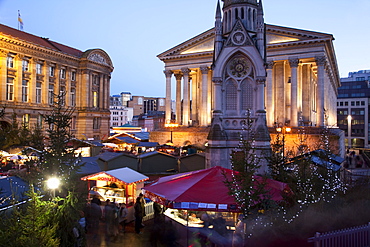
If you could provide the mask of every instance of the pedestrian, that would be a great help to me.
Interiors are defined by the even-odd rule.
[[[245,228],[245,224],[244,222],[245,220],[242,214],[241,213],[238,217],[238,222],[237,222],[235,230],[233,234],[232,246],[235,247],[243,246],[244,245],[245,233],[244,234]]]
[[[154,218],[155,220],[160,218],[163,213],[163,210],[162,205],[158,204],[160,203],[154,202],[153,204]]]
[[[125,233],[125,227],[127,222],[128,210],[125,203],[121,203],[120,205],[119,214],[119,223],[121,227],[121,232]]]
[[[143,228],[142,222],[144,215],[144,209],[142,205],[140,196],[138,197],[137,198],[134,206],[135,214],[135,232],[138,234],[142,233],[141,232],[141,228]]]
[[[105,210],[105,214],[106,232],[107,240],[111,240],[114,241],[117,239],[118,235],[118,228],[119,222],[118,213],[118,209],[115,204],[116,203],[112,202],[108,199],[106,201]]]
[[[95,239],[97,236],[99,231],[99,227],[100,221],[102,217],[102,212],[101,208],[97,203],[93,202],[89,204],[88,203],[86,210],[87,224],[88,231],[92,233]]]

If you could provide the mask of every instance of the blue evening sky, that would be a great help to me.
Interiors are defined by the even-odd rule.
[[[47,37],[54,41],[76,48],[83,51],[93,48],[101,48],[109,54],[115,67],[111,81],[111,94],[118,94],[123,91],[130,92],[134,95],[165,97],[165,77],[163,73],[164,64],[155,56],[213,27],[217,0],[75,0],[0,0],[0,23],[18,29],[17,15],[19,9],[24,23],[24,31],[42,37]],[[312,0],[308,1],[286,0],[263,0],[265,19],[265,23],[333,34],[335,38],[334,44],[336,51],[338,65],[341,77],[347,77],[348,72],[366,69],[370,69],[370,49],[368,44],[370,39],[370,33],[368,29],[370,21],[370,0]]]

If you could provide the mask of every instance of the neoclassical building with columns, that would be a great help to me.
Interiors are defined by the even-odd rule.
[[[109,55],[101,49],[94,49],[83,51],[55,42],[47,38],[40,37],[0,24],[0,105],[6,107],[6,114],[1,120],[2,125],[10,124],[12,112],[16,113],[18,121],[32,127],[36,124],[43,124],[42,115],[47,114],[51,111],[54,100],[53,96],[61,93],[65,94],[64,103],[66,107],[71,107],[75,109],[72,118],[71,132],[76,138],[101,140],[109,136],[109,128],[110,112],[109,108],[110,82],[113,65]]]
[[[273,25],[265,24],[262,0],[223,0],[223,7],[218,0],[214,27],[158,55],[159,59],[165,63],[166,93],[166,122],[175,122],[183,126],[211,128],[206,141],[208,145],[208,162],[212,161],[212,165],[229,166],[229,154],[237,146],[240,134],[245,127],[246,114],[253,120],[257,144],[261,149],[268,149],[269,142],[268,129],[274,127],[278,124],[295,128],[302,126],[319,127],[328,126],[336,126],[336,107],[337,89],[340,85],[338,69],[333,43],[334,37],[330,34]],[[171,119],[170,103],[174,99],[176,103],[175,119]],[[175,95],[170,94],[175,90]]]

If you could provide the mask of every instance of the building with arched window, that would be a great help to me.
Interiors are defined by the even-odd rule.
[[[270,140],[268,128],[272,128],[277,124],[288,125],[294,129],[303,126],[313,127],[336,126],[336,107],[337,89],[340,85],[339,75],[333,43],[334,37],[330,34],[266,24],[261,0],[223,0],[223,8],[218,1],[214,27],[158,55],[159,59],[165,63],[166,93],[166,122],[171,121],[187,127],[209,127],[207,163],[212,159],[212,166],[221,165],[229,168],[231,151],[238,145],[241,133],[245,129],[247,115],[253,123],[253,128],[256,134],[256,144],[261,150],[268,149]],[[173,98],[176,102],[176,114],[171,113],[170,103]],[[175,95],[170,95],[174,86]]]
[[[15,112],[18,120],[23,122],[30,126],[36,124],[42,124],[42,115],[50,112],[56,95],[64,94],[64,106],[75,108],[72,119],[72,131],[75,138],[88,139],[93,138],[99,140],[109,136],[109,124],[110,114],[109,107],[110,81],[113,65],[109,55],[101,49],[94,49],[83,51],[55,42],[47,38],[40,37],[2,25],[0,25],[0,75],[0,105],[6,106],[6,114],[1,120],[3,125],[11,122],[11,113]]]

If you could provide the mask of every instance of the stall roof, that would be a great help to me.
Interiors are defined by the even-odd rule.
[[[104,171],[86,176],[81,178],[81,180],[104,180],[108,181],[117,182],[117,181],[122,182],[126,184],[129,184],[146,181],[150,178],[138,172],[127,167],[123,167],[125,168],[113,169],[115,170]]]
[[[137,145],[140,147],[154,147],[158,146],[158,142],[141,142]]]

